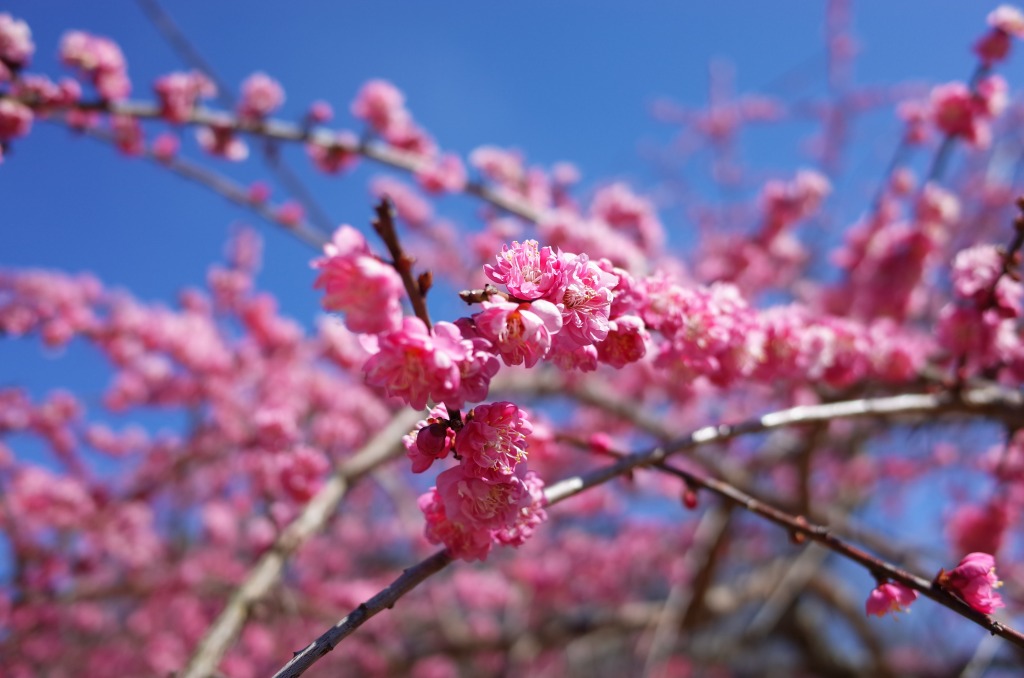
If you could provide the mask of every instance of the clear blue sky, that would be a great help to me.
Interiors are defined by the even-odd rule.
[[[264,70],[284,83],[288,99],[282,115],[298,118],[312,99],[325,98],[336,107],[339,125],[351,125],[347,105],[362,82],[375,76],[390,79],[406,92],[411,111],[445,148],[465,154],[482,143],[520,147],[534,163],[573,160],[582,171],[585,186],[610,178],[626,178],[642,189],[654,179],[638,148],[666,142],[673,132],[650,118],[650,102],[661,96],[694,106],[706,99],[708,62],[726,56],[736,65],[739,90],[758,90],[810,59],[812,81],[821,82],[823,3],[810,0],[616,3],[591,0],[502,3],[458,2],[210,1],[179,0],[163,4],[224,80],[237,84],[254,70]],[[66,130],[39,122],[30,137],[18,142],[0,169],[0,266],[43,267],[93,271],[109,284],[128,287],[145,299],[171,299],[178,288],[202,282],[208,265],[218,258],[230,224],[253,218],[203,189],[86,139],[70,139]],[[858,83],[965,79],[973,65],[968,45],[984,30],[984,16],[996,3],[952,0],[855,3],[855,31],[862,49],[855,73]],[[60,75],[55,53],[61,33],[77,27],[114,38],[126,53],[136,96],[148,98],[153,78],[183,65],[132,0],[7,0],[0,8],[30,22],[38,49],[32,70]],[[309,249],[265,228],[268,237],[262,286],[279,294],[289,315],[309,324],[319,303],[310,288]],[[336,221],[364,225],[370,213],[366,189],[370,168],[343,179],[321,177],[308,168],[301,149],[293,148],[286,154]],[[75,379],[66,361],[39,360],[37,345],[0,341],[0,382],[54,385]],[[878,171],[896,134],[896,126],[882,124],[871,137],[864,169]],[[801,157],[797,149],[769,145],[760,165],[783,174],[793,171]],[[269,175],[257,159],[241,167],[220,166],[246,182]],[[448,199],[439,211],[471,223],[472,205]],[[1018,53],[1005,73],[1013,86],[1024,62]],[[669,230],[684,228],[670,211],[665,218]]]

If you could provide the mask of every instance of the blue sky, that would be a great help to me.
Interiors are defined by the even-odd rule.
[[[705,101],[709,60],[726,57],[734,63],[739,91],[762,90],[804,63],[808,84],[799,95],[820,92],[824,66],[822,35],[824,3],[810,0],[618,3],[595,1],[493,3],[463,2],[206,1],[181,0],[163,4],[221,77],[235,86],[254,70],[264,70],[282,82],[288,97],[282,116],[298,118],[313,99],[324,98],[335,106],[339,126],[353,126],[347,110],[354,93],[370,77],[386,77],[406,92],[409,108],[445,149],[465,154],[484,142],[521,148],[532,163],[575,162],[583,173],[584,188],[614,177],[628,179],[641,191],[655,182],[642,150],[668,142],[673,131],[652,119],[649,105],[661,96],[692,106]],[[18,142],[0,169],[0,266],[42,267],[92,271],[109,284],[130,288],[144,299],[171,299],[181,287],[202,283],[208,264],[218,259],[231,224],[257,220],[218,197],[144,162],[122,158],[108,148],[40,122],[29,137]],[[974,64],[968,47],[984,29],[984,16],[996,3],[967,3],[957,0],[908,0],[856,4],[854,23],[861,50],[854,77],[859,84],[965,79]],[[30,22],[38,49],[32,70],[62,75],[54,55],[62,32],[77,27],[114,38],[126,53],[136,96],[148,98],[153,78],[183,65],[132,0],[84,3],[77,0],[6,0],[1,9]],[[288,314],[309,325],[317,309],[307,247],[263,227],[267,238],[262,286],[278,293]],[[365,187],[375,167],[338,180],[311,171],[301,149],[291,147],[285,155],[336,221],[365,226],[371,211]],[[75,377],[69,361],[39,360],[36,344],[1,342],[2,380],[50,386]],[[897,126],[883,116],[866,126],[868,143],[858,148],[860,181],[852,181],[851,217],[896,138]],[[772,138],[757,146],[757,165],[784,176],[809,160],[786,139]],[[214,161],[214,166],[245,182],[270,176],[255,158],[240,167]],[[447,198],[438,211],[475,227],[473,203]],[[667,210],[664,218],[671,233],[687,229],[678,212]],[[1005,72],[1012,85],[1022,68],[1017,57]],[[193,143],[184,152],[196,157]]]

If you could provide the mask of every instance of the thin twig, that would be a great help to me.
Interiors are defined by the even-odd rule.
[[[372,224],[374,229],[386,246],[392,259],[391,263],[401,278],[415,315],[421,319],[429,330],[432,326],[426,304],[425,296],[429,283],[429,277],[418,280],[413,276],[412,268],[415,258],[405,253],[399,240],[394,220],[394,209],[390,199],[384,196],[375,207],[376,217]]]

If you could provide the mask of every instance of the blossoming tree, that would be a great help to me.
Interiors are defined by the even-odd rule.
[[[0,578],[0,645],[7,675],[298,675],[311,668],[326,675],[930,675],[1022,670],[1019,624],[1024,566],[1019,516],[1024,500],[1024,348],[1020,323],[1024,200],[1017,176],[992,170],[1011,151],[1020,157],[1019,116],[999,71],[1024,31],[1024,12],[1002,5],[991,11],[974,47],[975,72],[965,81],[884,93],[903,126],[892,160],[852,226],[827,219],[841,135],[856,104],[834,98],[813,169],[799,168],[724,206],[692,198],[692,220],[701,235],[687,252],[674,251],[653,202],[621,181],[583,189],[573,165],[529,166],[519,152],[484,144],[466,155],[443,147],[417,121],[396,84],[372,79],[358,91],[338,128],[330,105],[315,101],[301,120],[277,118],[286,88],[265,72],[249,76],[229,103],[201,62],[143,85],[130,81],[127,58],[113,38],[71,29],[56,48],[73,77],[33,72],[34,36],[24,19],[0,12],[0,173],[18,172],[19,156],[32,154],[34,125],[61,125],[214,190],[311,249],[310,291],[328,312],[312,330],[282,314],[273,295],[256,287],[262,243],[254,230],[237,229],[201,289],[187,288],[173,307],[141,299],[89,275],[12,268],[0,271],[0,338],[92,351],[111,373],[100,403],[63,389],[39,396],[13,383],[0,385],[0,523],[5,538]],[[318,171],[341,176],[368,162],[380,167],[368,200],[325,229],[314,201],[280,164],[271,169],[293,198],[273,205],[267,183],[242,184],[231,169],[262,143],[271,155],[300,144]],[[791,101],[752,97],[693,111],[663,102],[655,113],[681,130],[675,160],[709,148],[716,181],[733,189],[753,184],[729,157],[743,123],[789,121],[799,113]],[[828,3],[828,66],[836,78],[850,58],[847,2]],[[435,215],[434,200],[459,195],[481,207],[478,221],[459,230]],[[145,3],[187,56],[187,44],[153,3]],[[185,137],[207,155],[190,159]],[[922,523],[937,539],[914,537]]]

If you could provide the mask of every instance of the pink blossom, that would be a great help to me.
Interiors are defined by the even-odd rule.
[[[248,156],[248,147],[245,142],[237,137],[235,131],[227,122],[223,124],[215,124],[197,129],[196,134],[197,141],[204,150],[212,155],[236,162],[244,161]]]
[[[322,100],[317,100],[312,102],[306,114],[307,120],[314,124],[323,124],[331,120],[334,116],[334,112],[333,108],[329,102]]]
[[[598,365],[598,352],[596,346],[592,344],[581,346],[564,331],[554,336],[547,359],[561,370],[568,372],[573,371],[590,372],[596,370]]]
[[[122,153],[129,156],[137,156],[142,154],[145,149],[142,127],[137,118],[126,115],[115,115],[110,117],[110,122],[114,137],[115,144]]]
[[[472,474],[465,464],[443,471],[437,478],[437,491],[444,504],[446,514],[451,520],[480,529],[492,530],[512,525],[517,521],[521,510],[532,504],[532,497],[522,480],[515,475],[493,480],[488,480]]]
[[[248,200],[257,205],[263,205],[269,200],[271,193],[271,189],[265,182],[259,181],[254,181],[249,187],[247,193]]]
[[[983,65],[991,66],[1006,59],[1012,47],[1012,36],[1007,32],[998,28],[993,28],[982,36],[973,46],[973,50]]]
[[[593,216],[607,223],[613,229],[624,233],[639,244],[645,251],[654,252],[664,244],[664,230],[652,203],[648,200],[637,195],[624,183],[614,183],[597,191],[590,208]]]
[[[307,502],[316,494],[322,484],[323,479],[330,467],[329,461],[322,452],[306,446],[300,446],[289,453],[285,456],[280,472],[281,485],[291,498],[298,502]]]
[[[563,254],[561,258],[563,267],[562,290],[554,295],[548,295],[548,299],[558,304],[563,316],[563,325],[562,332],[581,346],[597,343],[605,339],[609,330],[608,321],[612,296],[612,290],[618,283],[616,276],[603,270],[585,255]]]
[[[395,127],[404,123],[408,117],[408,113],[404,107],[404,95],[394,85],[384,80],[370,80],[361,88],[351,106],[351,111],[354,116],[368,122],[379,134],[385,134]]]
[[[947,526],[951,542],[959,552],[973,552],[998,553],[1006,537],[1011,517],[1007,502],[996,498],[982,505],[965,505],[957,508],[948,521]]]
[[[888,583],[880,584],[870,593],[866,603],[866,614],[881,617],[889,613],[904,612],[918,597],[918,592],[898,582],[890,582]]]
[[[165,132],[158,135],[153,141],[151,145],[151,152],[156,159],[162,162],[169,162],[177,156],[180,148],[180,139],[174,134]]]
[[[641,318],[633,315],[623,315],[609,321],[609,332],[606,338],[596,345],[598,359],[602,362],[618,368],[640,360],[646,355],[648,345],[652,342]]]
[[[127,98],[132,87],[127,75],[125,58],[117,44],[105,37],[92,35],[82,31],[71,31],[63,35],[60,46],[60,58],[63,63],[77,68],[90,78],[97,92],[104,100],[119,101]]]
[[[7,12],[0,13],[0,60],[11,67],[19,68],[28,64],[35,50],[35,46],[32,40],[30,28],[26,22],[15,18]]]
[[[448,323],[437,323],[433,330],[428,330],[422,320],[414,316],[405,316],[400,329],[379,335],[379,351],[369,358],[364,366],[367,383],[373,386],[383,387],[388,394],[402,399],[416,409],[423,409],[429,399],[458,407],[463,403],[459,393],[461,378],[459,363],[469,358],[472,351],[472,342],[463,339],[457,327]]]
[[[958,81],[937,86],[932,90],[930,101],[933,121],[940,131],[950,136],[961,136],[968,143],[979,148],[987,148],[991,139],[991,129],[988,121],[1002,110],[1005,104],[1005,82],[997,76],[991,76],[978,84],[977,95],[971,92],[967,85]]]
[[[153,86],[161,107],[161,116],[169,122],[179,124],[186,122],[192,114],[200,98],[210,97],[216,95],[216,86],[203,73],[196,71],[190,72],[176,72],[158,78]]]
[[[528,304],[499,301],[487,301],[483,303],[483,311],[473,316],[474,323],[481,336],[489,340],[507,365],[525,364],[528,368],[533,366],[546,355],[551,346],[552,336],[562,328],[562,314],[555,305],[541,298]]]
[[[425,534],[428,541],[434,544],[444,544],[453,557],[468,561],[485,560],[492,546],[492,538],[488,529],[473,525],[469,525],[449,519],[446,513],[445,505],[436,487],[431,489],[419,497],[418,504],[426,519]]]
[[[445,154],[419,167],[415,173],[416,180],[427,191],[434,194],[445,193],[452,193],[462,191],[465,187],[467,179],[465,167],[458,156],[451,154]]]
[[[31,129],[33,118],[33,110],[20,102],[9,99],[1,99],[0,104],[0,141],[8,141],[14,138],[27,135]]]
[[[334,143],[326,145],[322,142],[306,144],[307,153],[314,164],[320,171],[330,174],[335,174],[349,170],[356,165],[359,159],[359,153],[352,149],[358,148],[358,140],[352,132],[341,131],[334,134]]]
[[[261,120],[275,111],[283,104],[285,97],[283,89],[277,81],[263,72],[256,72],[248,77],[242,84],[240,100],[238,110],[241,117],[253,120]]]
[[[471,474],[492,480],[511,476],[519,463],[526,459],[528,443],[527,437],[533,430],[526,413],[511,402],[497,402],[477,406],[466,416],[465,425],[456,437],[455,450]]]
[[[274,215],[277,221],[282,225],[289,228],[298,226],[302,221],[305,215],[305,210],[301,203],[294,201],[289,201],[282,204],[274,210]]]
[[[522,157],[518,151],[501,149],[493,146],[481,146],[473,151],[469,157],[470,164],[479,170],[485,177],[498,184],[518,191],[522,186],[525,174]]]
[[[530,497],[530,502],[521,507],[514,522],[493,532],[493,536],[496,542],[506,545],[520,546],[531,536],[539,525],[548,518],[544,507],[546,503],[543,480],[534,471],[528,471],[522,478],[524,484]]]
[[[320,271],[313,287],[324,290],[323,309],[344,312],[346,326],[354,332],[371,333],[398,331],[402,321],[401,298],[405,291],[401,278],[391,265],[382,262],[373,256],[363,235],[350,226],[343,225],[335,232],[332,242],[324,247],[325,257],[315,260],[312,265]]]
[[[528,240],[521,244],[514,240],[511,246],[503,245],[502,250],[496,257],[496,264],[484,265],[484,273],[494,282],[506,285],[509,291],[515,298],[528,301],[541,298],[555,299],[563,290],[563,261],[549,246],[541,248],[536,240]]]
[[[981,552],[973,552],[964,557],[956,568],[948,572],[940,571],[937,580],[939,584],[952,591],[974,609],[985,614],[990,614],[999,608],[1006,607],[1000,595],[993,590],[1002,585],[995,574],[995,563],[992,555]]]
[[[41,467],[35,466],[24,466],[18,473],[11,484],[7,498],[13,513],[20,520],[62,528],[78,527],[94,513],[96,507],[93,499],[84,485],[75,478],[57,475]]]
[[[1002,275],[1004,266],[1003,256],[995,246],[980,244],[959,252],[953,262],[952,278],[956,294],[963,299],[970,300],[981,308],[996,307],[1005,317],[1018,317],[1021,312],[1021,299],[1024,294],[1024,287],[1010,277]]]
[[[418,422],[415,430],[403,437],[402,442],[407,451],[407,455],[412,463],[412,472],[421,473],[427,470],[435,460],[446,458],[453,447],[455,437],[455,433],[448,425],[449,414],[446,406],[442,403],[431,410],[427,418]]]

